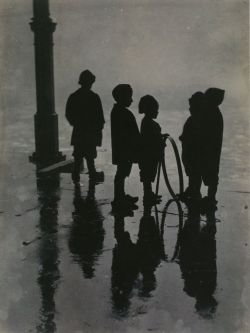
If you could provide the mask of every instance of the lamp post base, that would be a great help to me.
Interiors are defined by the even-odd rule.
[[[62,154],[59,150],[58,133],[58,117],[56,113],[50,114],[40,114],[36,113],[34,117],[35,133],[35,151],[30,157],[30,161],[36,164],[38,168],[42,168],[65,160],[66,156]]]
[[[29,157],[29,161],[35,164],[36,164],[37,168],[40,169],[56,163],[67,160],[66,159],[66,155],[63,155],[62,152],[59,152],[55,155],[50,157],[48,156],[45,158],[40,156],[35,152],[30,156]]]

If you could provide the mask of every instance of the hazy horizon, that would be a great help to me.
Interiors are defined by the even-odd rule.
[[[149,93],[157,97],[163,108],[185,108],[190,95],[197,90],[205,90],[209,87],[216,86],[226,90],[225,106],[246,107],[248,102],[248,1],[240,0],[219,0],[155,1],[111,1],[93,0],[84,2],[77,0],[51,0],[50,5],[51,16],[58,22],[54,37],[55,93],[57,106],[61,108],[64,104],[68,94],[76,89],[79,72],[87,67],[96,74],[97,80],[94,88],[107,100],[109,105],[112,100],[111,91],[116,84],[123,82],[130,83],[134,89],[136,101],[141,95]],[[33,35],[28,24],[32,15],[32,1],[16,0],[10,2],[2,0],[0,5],[1,21],[1,72],[2,108],[18,105],[34,105],[35,99],[34,60]]]

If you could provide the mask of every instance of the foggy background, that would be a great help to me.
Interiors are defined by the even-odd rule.
[[[102,96],[106,113],[112,105],[111,89],[118,83],[126,82],[131,84],[135,92],[135,108],[140,96],[149,93],[158,98],[162,109],[173,109],[186,110],[187,100],[194,91],[206,89],[211,86],[219,87],[226,90],[225,106],[240,108],[247,105],[248,83],[248,1],[244,0],[133,0],[50,0],[51,17],[58,23],[54,36],[55,90],[57,113],[64,113],[64,106],[68,95],[78,87],[77,83],[79,72],[88,68],[96,74],[97,80],[94,89]],[[35,113],[34,62],[33,35],[28,24],[32,15],[32,0],[0,0],[1,26],[1,109],[19,106],[18,112],[22,112],[23,107],[32,105]]]

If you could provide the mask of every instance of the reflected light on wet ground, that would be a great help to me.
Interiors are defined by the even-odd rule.
[[[139,196],[138,209],[131,214],[113,214],[110,202],[113,198],[113,177],[115,169],[110,163],[109,130],[107,123],[103,147],[98,155],[97,166],[105,172],[105,182],[97,184],[89,181],[86,171],[81,175],[81,187],[75,187],[72,183],[70,174],[64,173],[36,179],[35,167],[27,162],[27,155],[19,153],[13,147],[11,137],[7,147],[5,164],[1,166],[5,169],[4,190],[1,200],[1,253],[2,276],[6,282],[2,283],[0,312],[1,332],[118,332],[126,331],[139,332],[143,331],[170,332],[234,332],[246,326],[247,285],[245,281],[248,271],[248,206],[249,196],[246,182],[227,178],[228,169],[222,168],[218,197],[218,209],[214,215],[202,216],[184,206],[172,201],[163,180],[160,185],[160,192],[164,198],[157,208],[146,209],[142,203],[142,187],[139,181],[139,170],[135,165],[126,186],[129,194]],[[227,160],[231,169],[237,174],[238,170],[233,167],[232,156],[239,153],[231,149],[223,155],[222,165]],[[178,180],[174,175],[170,180],[174,188],[178,188]],[[176,128],[170,128],[168,132],[175,133]],[[225,138],[226,144],[231,141]]]

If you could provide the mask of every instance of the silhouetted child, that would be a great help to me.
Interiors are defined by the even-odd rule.
[[[202,126],[202,159],[201,163],[202,175],[202,179],[205,185],[208,186],[208,190],[207,197],[203,198],[203,205],[209,208],[215,206],[217,202],[216,199],[217,188],[219,179],[219,172],[220,160],[223,136],[223,118],[221,113],[219,107],[223,100],[225,91],[221,89],[215,88],[209,88],[205,93],[205,107],[203,115]]]
[[[191,115],[187,120],[184,125],[182,134],[180,137],[182,144],[182,159],[186,174],[188,177],[188,186],[184,193],[183,198],[185,200],[190,199],[194,200],[197,199],[201,199],[201,195],[200,191],[202,179],[201,176],[202,172],[201,171],[202,148],[203,150],[201,139],[202,141],[201,131],[202,133],[202,120],[204,116],[203,113],[205,112],[204,107],[204,102],[205,98],[203,92],[197,92],[193,94],[189,100],[189,110]]]
[[[68,121],[73,128],[71,139],[71,144],[74,148],[73,154],[74,158],[74,166],[72,174],[72,179],[75,184],[79,184],[81,168],[82,168],[83,158],[86,158],[90,179],[95,180],[103,181],[104,173],[96,171],[95,160],[97,156],[97,146],[101,146],[102,142],[102,131],[105,123],[102,105],[99,95],[92,91],[92,87],[95,81],[95,75],[88,70],[84,70],[80,75],[78,84],[79,83],[81,87],[68,97],[66,108],[66,117]]]
[[[185,192],[185,197],[193,200],[201,198],[200,190],[202,181],[208,188],[208,196],[202,199],[201,208],[205,210],[216,209],[216,195],[219,177],[219,171],[220,159],[223,135],[223,118],[218,106],[221,104],[224,98],[224,90],[216,88],[209,88],[205,93],[199,92],[195,93],[189,100],[191,117],[189,117],[184,125],[183,132],[179,139],[182,141],[182,159],[186,173],[189,178],[189,185]]]
[[[114,181],[114,201],[112,202],[113,206],[133,207],[135,202],[138,200],[138,197],[134,197],[125,194],[125,178],[129,176],[130,174],[133,163],[138,163],[140,146],[140,135],[136,120],[131,111],[127,109],[131,104],[133,91],[130,85],[126,84],[120,84],[113,89],[112,94],[116,102],[111,112],[111,129],[112,151],[112,160],[113,164],[117,165],[117,169]]]
[[[144,203],[154,204],[158,202],[161,196],[157,196],[152,190],[152,184],[155,179],[157,171],[157,166],[163,153],[163,151],[165,144],[161,132],[161,128],[157,122],[153,120],[158,117],[158,113],[159,105],[156,99],[153,96],[148,95],[141,97],[139,104],[139,113],[144,115],[141,124],[141,138],[142,146],[140,160],[140,178],[143,183],[144,193]]]

